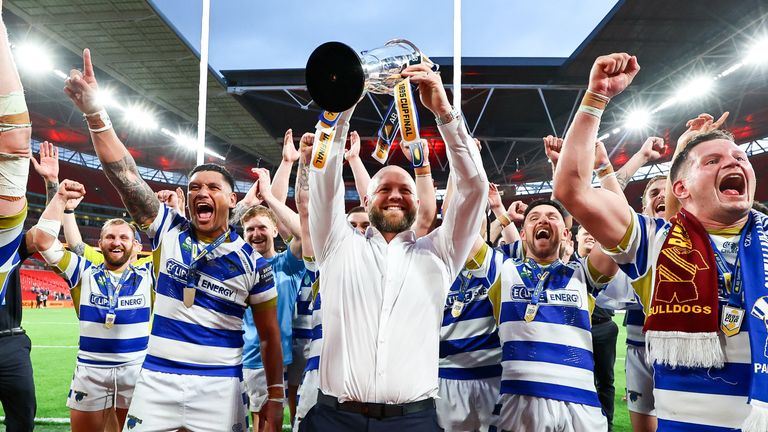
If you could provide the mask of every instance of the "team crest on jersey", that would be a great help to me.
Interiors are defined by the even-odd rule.
[[[75,401],[80,402],[84,399],[84,397],[88,396],[88,393],[80,391],[75,390],[74,392],[75,396]]]
[[[627,393],[628,393],[628,397],[631,402],[637,402],[637,401],[641,396],[642,398],[642,393],[636,392],[637,391],[628,390]]]
[[[192,248],[192,242],[190,237],[189,236],[185,238],[185,239],[180,245],[181,250],[183,251],[190,252],[191,254]]]
[[[128,430],[135,428],[138,424],[142,424],[143,420],[134,416],[129,414],[127,417],[126,426]]]
[[[166,263],[166,273],[172,278],[177,281],[182,283],[186,283],[188,272],[188,267],[184,264],[176,260],[171,258]]]

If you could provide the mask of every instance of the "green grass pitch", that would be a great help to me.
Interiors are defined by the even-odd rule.
[[[69,418],[69,412],[65,404],[75,363],[78,339],[78,322],[72,309],[24,309],[23,326],[27,331],[32,341],[32,358],[38,405],[37,417],[42,419]],[[617,350],[617,358],[615,369],[616,402],[614,424],[614,432],[631,432],[631,427],[625,403],[622,399],[625,389],[624,361],[625,355],[625,329],[620,325],[624,315],[618,315],[615,319],[620,327]],[[39,422],[34,431],[49,432],[69,431],[69,426]],[[0,424],[0,431],[5,431],[5,427]],[[286,425],[288,420],[286,415]]]

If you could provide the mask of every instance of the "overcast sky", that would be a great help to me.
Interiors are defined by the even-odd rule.
[[[309,55],[315,47],[327,41],[336,40],[349,44],[358,51],[374,48],[393,38],[405,38],[411,40],[426,54],[433,57],[448,57],[453,55],[453,2],[449,0],[419,0],[408,2],[408,9],[401,9],[406,2],[358,0],[315,1],[304,0],[211,0],[209,62],[215,70],[251,69],[303,68]],[[536,1],[504,0],[464,0],[462,14],[462,57],[568,57],[616,4],[617,0],[540,0]],[[150,0],[159,12],[195,49],[199,50],[202,0]],[[335,15],[331,10],[339,10],[344,12]]]

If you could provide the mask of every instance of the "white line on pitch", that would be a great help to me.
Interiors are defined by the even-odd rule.
[[[32,345],[32,348],[60,348],[65,349],[78,348],[78,346],[74,345],[61,346],[49,345]]]

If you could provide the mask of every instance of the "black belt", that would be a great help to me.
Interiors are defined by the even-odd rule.
[[[592,319],[592,325],[597,325],[605,323],[612,321],[612,317],[603,317],[593,316]]]
[[[377,418],[399,417],[435,408],[435,402],[433,398],[430,398],[415,402],[403,404],[389,404],[371,403],[353,402],[355,401],[340,402],[334,397],[319,392],[317,400],[318,403],[331,407],[337,410],[360,414],[366,417]]]
[[[11,336],[22,335],[26,333],[26,332],[23,328],[19,327],[11,329],[1,330],[0,331],[0,337],[6,337]]]

